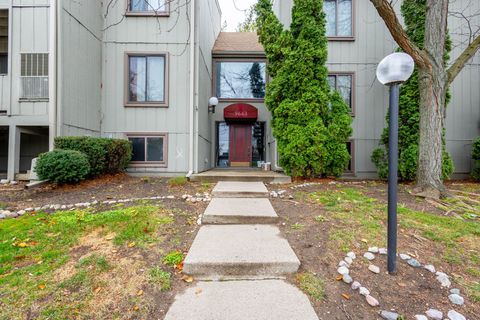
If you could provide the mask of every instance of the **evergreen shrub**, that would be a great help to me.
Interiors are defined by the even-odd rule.
[[[35,171],[41,180],[49,180],[57,184],[72,183],[78,182],[85,179],[88,176],[90,169],[89,161],[86,155],[78,151],[72,150],[67,150],[58,149],[41,154],[38,159],[36,164]]]

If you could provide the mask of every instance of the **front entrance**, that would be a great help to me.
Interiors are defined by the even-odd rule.
[[[252,160],[252,125],[248,124],[230,124],[230,133],[229,142],[231,150],[230,151],[229,162],[231,167],[250,167]]]

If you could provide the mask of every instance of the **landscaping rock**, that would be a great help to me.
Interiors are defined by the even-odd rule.
[[[424,268],[432,273],[436,273],[436,270],[434,266],[432,265],[425,265]]]
[[[377,266],[371,264],[370,266],[369,264],[368,270],[376,274],[379,274],[380,272],[380,268]]]
[[[386,248],[379,248],[379,254],[383,255],[387,255],[388,251]]]
[[[351,286],[352,291],[353,290],[356,290],[360,288],[361,286],[361,285],[358,281],[354,281]]]
[[[9,182],[9,180],[7,179],[1,179],[0,182],[0,184],[8,184]]]
[[[412,258],[408,255],[406,254],[405,254],[401,254],[399,255],[402,260],[408,260]]]
[[[368,252],[374,253],[378,253],[379,252],[379,248],[377,247],[369,247],[368,250]]]
[[[466,320],[466,317],[454,310],[450,310],[447,315],[450,320]]]
[[[348,257],[345,257],[344,261],[349,265],[351,265],[353,263],[353,259],[351,259],[351,258],[347,256]]]
[[[421,267],[421,264],[415,259],[411,259],[406,262],[411,266],[416,268]]]
[[[356,258],[356,254],[353,252],[348,252],[347,255],[349,257],[353,260],[357,259]]]
[[[19,183],[16,181],[10,181],[10,184],[12,185],[16,185]]]
[[[450,301],[454,304],[459,305],[463,305],[464,303],[464,298],[458,294],[450,294],[448,297]]]
[[[428,318],[426,316],[422,315],[416,315],[414,316],[415,320],[428,320]]]
[[[450,293],[453,294],[461,295],[460,294],[460,290],[456,288],[452,288],[451,290],[450,288]]]
[[[375,255],[374,254],[370,252],[366,252],[363,256],[365,256],[363,257],[370,261],[375,259]]]
[[[0,213],[0,219],[5,219],[6,217],[6,215],[4,213]]]
[[[348,284],[352,283],[353,279],[352,278],[349,274],[344,274],[342,277],[343,282],[347,283]]]
[[[451,286],[451,282],[446,274],[442,272],[437,272],[436,275],[437,275],[436,280],[440,282],[442,287],[447,287],[447,288]]]
[[[338,266],[341,267],[347,267],[347,268],[349,267],[348,263],[343,260],[339,262]]]
[[[366,288],[364,287],[360,287],[359,289],[359,293],[362,295],[366,296],[370,294],[370,291]]]
[[[338,273],[342,275],[349,274],[349,269],[347,267],[341,266],[343,267],[339,267],[337,270]]]
[[[426,315],[430,318],[434,319],[435,320],[442,320],[443,318],[443,313],[441,311],[434,309],[430,309],[426,311]]]
[[[375,307],[379,305],[379,304],[378,300],[373,297],[369,295],[366,295],[366,300],[369,305],[373,307]]]
[[[380,313],[380,315],[383,319],[390,320],[397,320],[399,316],[397,313],[389,311],[382,310]]]
[[[21,216],[25,214],[27,212],[24,210],[19,210],[17,213],[18,216]]]

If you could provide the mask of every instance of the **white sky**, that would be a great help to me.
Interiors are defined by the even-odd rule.
[[[235,31],[238,24],[244,21],[245,17],[245,11],[241,11],[247,9],[253,4],[257,2],[257,0],[219,0],[222,12],[222,27],[224,21],[227,21],[227,27],[225,31]]]

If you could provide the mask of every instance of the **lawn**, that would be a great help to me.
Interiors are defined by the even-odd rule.
[[[182,287],[177,265],[183,258],[183,253],[188,247],[195,229],[196,214],[157,204],[142,203],[127,208],[121,206],[104,211],[82,210],[59,212],[52,214],[37,212],[15,219],[0,221],[0,285],[1,289],[0,319],[20,319],[31,318],[46,319],[137,318],[157,316],[166,310],[175,292]]]

